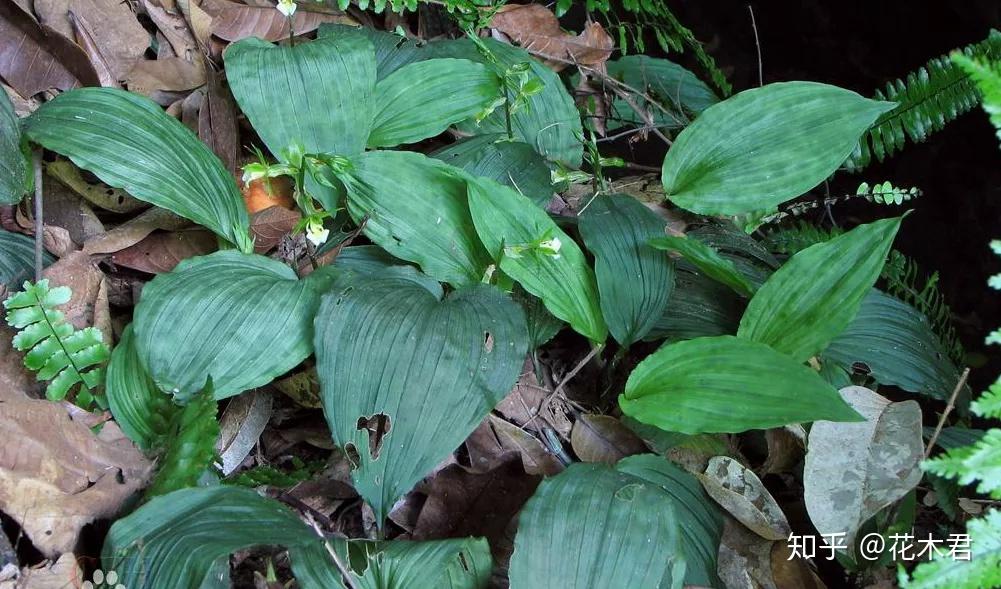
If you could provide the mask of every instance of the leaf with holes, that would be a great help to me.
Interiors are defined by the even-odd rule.
[[[183,261],[171,272],[159,275],[144,287],[142,299],[136,308],[133,326],[137,351],[155,383],[182,403],[202,389],[211,376],[216,399],[222,399],[265,384],[296,366],[312,353],[312,319],[321,293],[329,284],[333,270],[324,268],[300,280],[288,266],[270,258],[228,250]]]
[[[372,507],[380,527],[391,507],[439,462],[458,447],[511,388],[519,374],[528,345],[523,311],[506,295],[492,286],[476,285],[458,289],[442,300],[418,284],[400,277],[390,276],[369,279],[326,294],[316,316],[316,359],[326,417],[335,443],[346,450],[354,465],[352,476],[356,489]]]
[[[181,123],[168,115],[156,104],[142,96],[111,88],[87,88],[65,93],[46,103],[25,120],[25,133],[28,138],[57,153],[67,156],[79,167],[93,173],[108,185],[125,189],[132,196],[166,209],[206,227],[245,252],[252,251],[247,212],[234,180],[215,154]]]

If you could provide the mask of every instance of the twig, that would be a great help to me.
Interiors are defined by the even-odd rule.
[[[318,535],[323,543],[325,548],[331,557],[342,578],[345,585],[346,589],[358,589],[350,572],[327,540],[319,526],[310,513],[305,513],[304,516],[307,522]]]
[[[43,262],[44,227],[43,218],[43,205],[42,168],[41,161],[42,157],[41,150],[37,150],[33,152],[32,158],[34,175],[34,196],[33,200],[34,210],[34,222],[35,240],[34,249],[35,283],[42,279]]]
[[[752,6],[748,4],[748,8],[750,15],[752,28],[754,35],[757,53],[759,80],[759,86],[763,86],[763,68],[761,47]]]
[[[942,430],[947,417],[954,408],[956,398],[966,382],[970,372],[970,367],[964,369],[956,386],[952,392],[945,408],[938,422],[933,434],[929,440],[924,453],[924,459],[928,458]]]
[[[540,411],[548,406],[563,390],[566,384],[579,373],[588,362],[604,347],[596,344],[591,350],[560,382],[550,395],[549,394],[540,406]]]

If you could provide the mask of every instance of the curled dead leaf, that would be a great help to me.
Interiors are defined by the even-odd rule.
[[[589,23],[579,35],[568,33],[561,28],[558,20],[554,13],[541,4],[509,4],[500,8],[489,23],[492,28],[508,36],[527,51],[544,59],[551,68],[558,71],[573,63],[594,67],[603,65],[610,57],[614,49],[614,41],[598,22]]]
[[[272,42],[287,38],[289,33],[288,26],[288,19],[270,5],[250,6],[222,0],[215,0],[205,8],[213,17],[211,25],[212,34],[226,41],[233,42],[249,37],[258,37]],[[296,35],[302,35],[315,31],[322,23],[335,23],[356,26],[360,23],[344,14],[339,12],[321,12],[308,10],[309,6],[302,6],[293,14],[293,29]]]
[[[251,218],[250,227],[251,234],[254,239],[254,248],[256,253],[266,253],[278,245],[283,237],[292,231],[301,218],[301,214],[297,211],[278,206],[272,206],[254,213]]]
[[[172,232],[154,232],[137,243],[112,254],[111,259],[114,264],[153,274],[169,272],[180,262],[188,258],[213,252],[218,248],[218,241],[213,233],[200,229]]]
[[[145,211],[138,216],[106,232],[89,240],[84,244],[83,251],[89,254],[103,254],[117,252],[139,242],[157,229],[171,231],[181,229],[191,224],[191,222],[165,209],[154,207]]]
[[[648,450],[644,441],[617,419],[606,415],[592,415],[586,414],[579,416],[573,427],[570,438],[573,450],[583,462],[600,462],[608,464],[614,464],[626,456],[643,453]]]
[[[791,533],[791,528],[782,510],[763,484],[753,472],[732,458],[725,456],[717,456],[710,459],[705,472],[699,478],[708,494],[742,524],[765,539],[778,541],[787,539]]]

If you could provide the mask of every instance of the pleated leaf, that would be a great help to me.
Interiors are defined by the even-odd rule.
[[[771,276],[752,298],[741,320],[737,336],[766,344],[802,362],[819,353],[853,321],[863,300],[879,276],[902,218],[897,217],[859,226],[826,242],[819,243],[798,252]]]
[[[641,55],[629,55],[606,63],[607,74],[643,91],[668,108],[669,112],[665,113],[641,97],[633,97],[637,105],[649,112],[657,125],[669,128],[682,128],[691,119],[720,100],[713,91],[692,72],[668,60]],[[641,127],[647,124],[622,98],[616,98],[612,104],[612,115],[607,124],[609,131],[628,124]]]
[[[0,229],[0,285],[6,285],[10,292],[19,289],[23,282],[32,278],[34,273],[34,240],[26,235],[10,232]],[[55,260],[48,252],[43,252],[43,265],[47,266]]]
[[[325,296],[316,317],[316,357],[325,414],[334,440],[356,463],[351,475],[358,493],[372,506],[380,526],[394,503],[461,443],[508,392],[519,375],[528,345],[524,314],[518,305],[495,287],[479,284],[457,290],[442,300],[411,280],[388,276],[358,282],[345,289],[336,288]]]
[[[703,274],[732,288],[736,293],[750,297],[756,289],[736,267],[734,262],[724,257],[710,246],[696,238],[684,236],[661,236],[649,242],[650,246],[661,250],[678,252],[691,263]]]
[[[179,121],[166,114],[160,106],[142,96],[112,88],[83,88],[62,94],[46,103],[25,120],[25,134],[33,141],[52,151],[68,157],[79,167],[90,171],[108,185],[124,189],[132,196],[171,211],[211,230],[243,251],[252,251],[247,211],[235,181],[215,154]]]
[[[374,120],[368,142],[369,147],[387,147],[416,142],[439,134],[452,125],[476,115],[501,94],[500,81],[496,74],[484,65],[463,59],[434,59],[411,64],[401,68],[376,84],[374,98],[375,105]]]
[[[718,587],[721,583],[717,575],[717,556],[722,535],[724,520],[722,510],[706,493],[697,478],[661,456],[644,454],[626,457],[615,465],[616,470],[648,481],[657,485],[671,497],[683,541],[680,547],[687,565],[684,580],[685,586]]]
[[[140,303],[136,306],[133,326],[138,354],[157,386],[183,403],[203,388],[211,376],[216,399],[222,399],[265,384],[294,367],[312,353],[312,321],[321,293],[328,284],[331,272],[322,268],[300,281],[288,266],[266,257],[227,250],[183,261],[171,272],[159,275],[144,288]]]
[[[481,241],[503,272],[520,283],[525,290],[541,299],[554,316],[567,322],[579,333],[598,343],[604,342],[608,331],[601,313],[596,279],[579,246],[556,225],[546,212],[533,205],[528,198],[505,186],[484,178],[468,181],[468,193],[470,213]],[[527,251],[517,257],[504,252],[508,248],[528,245],[543,239],[558,239],[561,245],[558,257],[535,250]]]
[[[675,284],[671,298],[664,312],[644,339],[648,341],[663,339],[674,341],[709,336],[732,334],[736,333],[743,307],[741,300],[730,288],[703,275],[677,268],[675,274]]]
[[[765,345],[729,336],[716,336],[667,344],[641,362],[630,375],[619,403],[624,413],[640,421],[666,430],[689,434],[702,433],[735,433],[753,429],[763,429],[818,420],[855,421],[861,419],[816,372]]]
[[[373,46],[377,64],[377,79],[382,80],[397,70],[409,64],[435,57],[431,49],[434,44],[427,44],[422,41],[409,38],[393,32],[378,30],[370,27],[345,25],[333,23],[323,23],[318,30],[318,38],[323,38],[350,35],[357,35],[365,37]]]
[[[294,46],[272,44],[256,38],[247,38],[230,45],[225,54],[227,76],[235,98],[268,149],[277,157],[294,142],[302,143],[307,153],[357,154],[364,150],[375,111],[374,98],[376,67],[373,49],[367,39],[358,35],[336,35],[309,42],[299,42]]]
[[[105,391],[112,415],[123,432],[143,451],[164,447],[170,428],[171,421],[180,408],[172,402],[171,397],[158,389],[140,360],[135,348],[133,330],[130,324],[124,331],[112,354],[106,372]]]
[[[628,346],[646,336],[666,310],[674,281],[674,263],[666,252],[660,251],[649,245],[651,239],[664,234],[665,222],[639,201],[627,195],[607,195],[593,200],[578,220],[578,227],[585,244],[595,258],[595,271],[602,315],[612,336],[623,346]]]
[[[464,139],[430,154],[431,156],[463,170],[473,176],[486,177],[513,188],[526,196],[536,204],[544,208],[552,198],[553,190],[550,170],[543,157],[530,146],[522,142],[506,140],[506,136],[498,134],[487,134]]]
[[[830,344],[823,352],[823,357],[849,370],[857,363],[864,364],[870,377],[879,382],[946,401],[959,378],[959,371],[951,362],[948,354],[930,326],[928,319],[913,307],[873,288],[866,295],[854,320]]]
[[[603,587],[681,588],[684,579],[686,563],[682,546],[688,539],[682,538],[675,504],[659,485],[600,464],[574,463],[559,475],[544,480],[519,514],[519,524],[509,568],[511,587],[518,589],[587,589]]]
[[[347,210],[358,224],[365,218],[364,233],[368,238],[394,256],[418,264],[425,273],[440,281],[456,285],[479,282],[491,260],[481,244],[473,226],[466,197],[466,186],[460,172],[435,159],[413,152],[375,151],[352,157],[353,168],[339,176],[347,191]]]
[[[663,163],[662,178],[666,196],[680,207],[699,213],[732,215],[770,209],[817,186],[835,171],[853,151],[862,133],[883,113],[894,107],[895,103],[874,101],[838,87],[810,82],[784,82],[744,91],[708,108],[676,138]]]
[[[0,96],[0,204],[16,204],[21,200],[30,183],[27,159],[21,149],[21,136],[20,123],[13,106],[5,91]]]

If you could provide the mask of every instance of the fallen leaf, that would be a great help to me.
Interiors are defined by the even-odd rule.
[[[301,218],[301,214],[297,211],[278,206],[272,206],[257,212],[252,215],[250,223],[250,229],[254,242],[255,252],[261,254],[266,253],[278,245],[282,237],[290,233]]]
[[[870,518],[882,509],[904,497],[923,478],[919,463],[923,457],[922,418],[920,406],[913,400],[894,403],[864,387],[852,386],[839,390],[843,399],[865,418],[865,422],[841,423],[818,421],[813,424],[809,433],[803,477],[805,504],[811,520],[821,534],[845,533],[844,544],[851,547],[858,529]]]
[[[767,474],[772,474],[792,472],[803,458],[805,449],[802,441],[785,428],[774,428],[765,431],[765,435],[768,452],[767,457],[762,467],[762,473]]]
[[[574,63],[593,67],[603,65],[610,57],[614,49],[614,42],[599,23],[593,22],[586,25],[584,31],[577,36],[562,30],[554,13],[541,4],[508,4],[500,8],[490,21],[490,27],[506,35],[529,52],[543,58],[551,68],[558,71]]]
[[[773,544],[770,557],[772,576],[776,589],[826,589],[826,586],[806,560],[793,554],[787,543],[782,541],[778,541]]]
[[[787,539],[792,532],[785,515],[774,499],[755,474],[737,461],[727,456],[716,456],[709,460],[705,473],[698,476],[707,493],[731,515],[749,529],[765,539],[777,541]]]
[[[45,225],[61,227],[66,229],[74,244],[81,244],[93,236],[103,234],[105,230],[103,225],[88,204],[75,194],[60,184],[45,178],[43,182],[45,189],[43,214]]]
[[[612,465],[627,456],[647,452],[646,443],[617,419],[611,416],[582,414],[578,418],[573,427],[570,438],[572,447],[577,456],[584,462],[600,462]]]
[[[105,254],[119,251],[137,243],[156,230],[163,230],[172,231],[181,229],[191,224],[191,222],[165,209],[154,207],[145,211],[138,216],[108,231],[103,235],[97,236],[89,240],[84,244],[83,251],[89,254]]]
[[[220,420],[220,435],[216,446],[222,466],[222,473],[225,477],[236,470],[257,444],[260,437],[272,414],[272,395],[265,389],[254,389],[229,400]]]
[[[34,0],[34,9],[41,24],[49,26],[68,39],[74,39],[77,27],[95,42],[96,57],[106,64],[115,81],[120,81],[141,57],[150,44],[150,36],[144,29],[131,9],[131,3],[119,0]]]
[[[185,231],[169,232],[154,232],[137,243],[112,254],[111,260],[114,264],[153,274],[169,272],[181,261],[188,258],[213,252],[218,249],[218,240],[212,232],[200,229],[194,229]]]
[[[74,554],[68,552],[59,556],[55,562],[47,561],[35,566],[21,569],[19,579],[15,582],[0,582],[0,589],[65,589],[78,586],[82,583],[84,572],[80,567]]]
[[[23,365],[23,353],[12,348],[13,330],[5,324],[0,324],[0,403],[10,399],[25,397],[25,392],[31,390],[35,384],[35,379],[26,370]]]
[[[95,206],[105,210],[120,213],[128,213],[149,207],[149,204],[134,198],[125,191],[121,189],[111,187],[99,181],[92,183],[87,180],[79,169],[69,160],[60,159],[44,164],[45,174]]]
[[[197,132],[200,139],[207,144],[234,176],[239,176],[239,164],[240,144],[236,104],[229,90],[212,70],[208,70],[208,81],[206,87],[206,96],[199,111]]]
[[[521,428],[494,415],[489,415],[467,439],[465,443],[472,471],[481,473],[490,471],[509,461],[512,455],[520,457],[524,471],[531,475],[553,475],[562,471],[564,467],[557,457],[538,439]]]
[[[23,97],[29,98],[41,92],[55,89],[67,90],[80,86],[96,86],[101,84],[97,74],[83,50],[72,41],[45,25],[40,25],[13,3],[0,1],[0,76]]]
[[[124,80],[129,90],[141,95],[154,98],[158,92],[177,92],[191,90],[204,84],[206,80],[206,74],[204,65],[189,62],[178,57],[171,58],[139,61],[126,75]]]
[[[726,589],[778,589],[774,583],[771,565],[771,558],[774,542],[763,538],[749,530],[731,517],[726,516],[718,556],[718,574]]]
[[[110,319],[104,275],[92,261],[88,255],[82,252],[73,252],[43,270],[43,277],[49,279],[51,287],[66,286],[72,290],[72,296],[69,302],[59,308],[65,314],[66,321],[78,329],[93,326],[100,328],[106,338],[111,337]]]
[[[94,435],[86,425],[72,420],[61,405],[36,399],[15,399],[0,402],[0,436],[5,442],[0,448],[0,510],[19,524],[37,549],[50,559],[71,551],[76,546],[82,528],[96,519],[113,517],[124,507],[126,501],[145,484],[152,466],[123,434],[116,424],[109,422],[103,426],[99,435]]]
[[[542,426],[549,426],[564,439],[570,436],[573,425],[569,417],[570,412],[561,399],[555,398],[547,403],[551,391],[539,384],[536,377],[532,360],[527,357],[519,379],[509,394],[494,409],[512,423],[536,431],[542,431]]]
[[[247,37],[258,37],[272,42],[287,39],[289,34],[288,19],[271,5],[257,6],[249,6],[221,0],[212,3],[206,10],[212,14],[212,34],[229,42],[234,42]],[[322,23],[336,23],[357,26],[358,22],[342,13],[336,12],[320,12],[307,10],[305,6],[300,6],[293,16],[293,29],[296,35],[302,35],[315,31]]]

